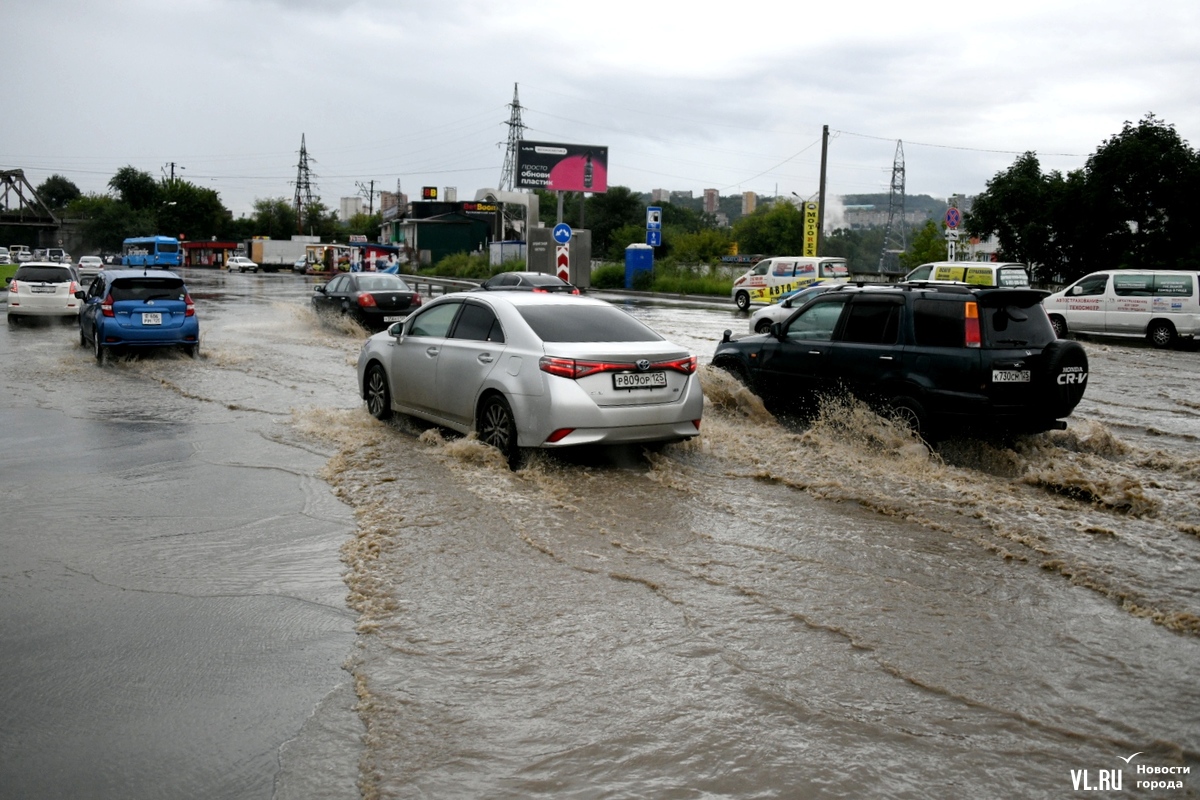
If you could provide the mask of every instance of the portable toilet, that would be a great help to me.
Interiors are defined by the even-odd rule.
[[[634,243],[627,246],[625,253],[625,289],[632,289],[634,285],[634,277],[637,272],[652,271],[654,263],[654,249],[648,244]]]

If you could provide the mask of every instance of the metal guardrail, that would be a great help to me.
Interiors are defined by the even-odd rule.
[[[421,275],[402,274],[398,275],[408,284],[427,297],[433,297],[438,295],[478,288],[481,282]]]

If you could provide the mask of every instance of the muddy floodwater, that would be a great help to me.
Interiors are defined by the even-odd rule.
[[[701,368],[707,403],[700,437],[661,449],[535,453],[518,473],[478,442],[405,419],[384,425],[367,415],[356,393],[354,364],[364,333],[353,325],[318,321],[306,307],[310,282],[292,275],[188,275],[202,320],[202,356],[194,361],[167,352],[98,366],[67,326],[0,331],[9,409],[69,409],[81,436],[95,437],[113,415],[151,424],[232,425],[254,433],[222,462],[283,459],[270,470],[247,470],[207,505],[213,515],[292,488],[263,476],[290,467],[310,493],[308,518],[324,521],[312,535],[273,550],[270,538],[248,558],[292,564],[286,592],[327,608],[328,667],[340,673],[296,717],[292,756],[285,749],[258,796],[355,796],[390,798],[1058,798],[1091,788],[1090,796],[1200,797],[1200,550],[1200,352],[1089,340],[1090,389],[1065,430],[1002,443],[950,440],[934,451],[855,403],[828,401],[812,425],[774,417],[723,372]],[[723,328],[745,331],[746,316],[716,308],[627,303],[629,312],[708,361]],[[226,596],[250,589],[236,582],[247,566],[214,543],[188,577],[191,591]],[[104,556],[106,573],[136,572],[141,555],[116,549]],[[138,510],[95,491],[89,497],[109,519]],[[102,682],[78,703],[112,703],[113,689]],[[76,745],[31,730],[63,760]],[[151,640],[128,660],[165,663]],[[172,541],[154,542],[154,559],[170,560]],[[32,653],[21,670],[40,667]]]

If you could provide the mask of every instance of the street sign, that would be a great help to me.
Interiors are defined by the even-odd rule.
[[[572,237],[572,229],[567,223],[559,223],[552,229],[552,236],[556,243],[563,245],[569,244]]]
[[[662,244],[662,231],[652,229],[647,231],[646,244],[653,247],[660,247]]]
[[[946,239],[950,241],[959,241],[959,231],[952,228],[948,228],[945,232]]]
[[[561,244],[556,247],[556,275],[562,280],[566,282],[570,282],[569,268],[570,262],[569,252],[570,250],[569,245]],[[564,224],[559,227],[567,227]]]
[[[956,229],[962,221],[961,213],[959,209],[955,207],[951,207],[947,209],[945,217],[945,223],[949,229]]]
[[[661,230],[662,220],[662,207],[647,207],[647,230]]]

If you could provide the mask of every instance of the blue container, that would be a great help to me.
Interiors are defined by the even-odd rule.
[[[634,285],[634,275],[639,272],[646,271],[652,271],[654,263],[654,251],[652,247],[646,244],[634,243],[627,247],[625,253],[625,289],[632,289]]]

